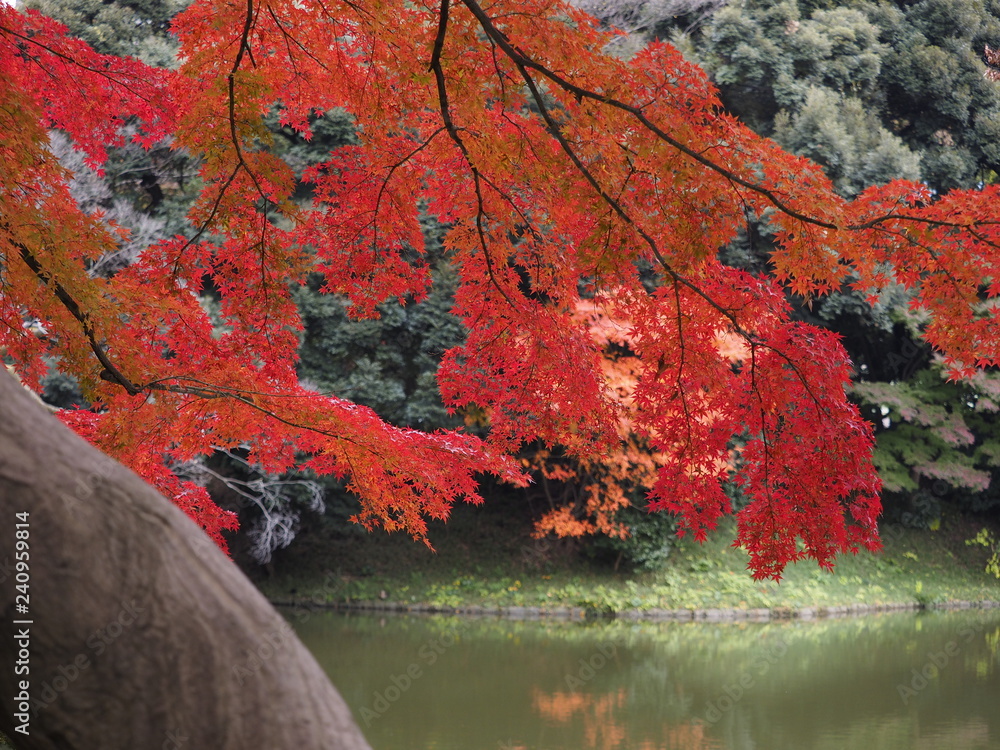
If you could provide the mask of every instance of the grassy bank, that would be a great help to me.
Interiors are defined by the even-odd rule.
[[[436,552],[406,538],[378,533],[308,533],[276,557],[270,573],[251,571],[260,589],[273,601],[308,600],[325,603],[375,601],[454,607],[473,606],[582,607],[608,613],[632,609],[791,608],[897,603],[941,604],[950,601],[1000,601],[1000,581],[984,572],[986,550],[965,544],[982,526],[960,518],[946,518],[937,532],[890,527],[883,530],[883,552],[840,557],[832,574],[809,562],[790,566],[781,582],[754,581],[746,570],[747,554],[732,547],[733,524],[721,528],[703,545],[685,539],[677,542],[664,569],[654,572],[615,571],[611,564],[592,561],[574,543],[530,539],[530,528],[487,508],[458,508],[449,523],[435,525],[430,532]]]

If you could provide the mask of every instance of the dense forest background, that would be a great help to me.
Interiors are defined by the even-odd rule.
[[[652,38],[667,39],[708,71],[729,111],[788,150],[821,163],[845,198],[898,178],[923,181],[936,192],[996,182],[1000,168],[1000,85],[994,49],[1000,48],[1000,0],[923,0],[919,2],[748,0],[723,4],[715,0],[580,1],[579,5],[623,33],[615,52],[626,57]],[[877,464],[884,484],[885,521],[913,527],[936,528],[944,513],[962,513],[987,523],[1000,521],[1000,376],[988,371],[967,382],[947,382],[935,354],[920,338],[922,319],[910,310],[908,294],[900,288],[885,291],[874,306],[847,287],[821,299],[792,298],[798,317],[840,333],[855,364],[853,395],[878,430]],[[485,414],[448,412],[442,403],[435,375],[442,353],[462,340],[464,329],[450,312],[453,271],[439,241],[444,227],[423,222],[435,270],[435,287],[427,299],[383,306],[380,320],[351,320],[343,299],[322,293],[320,278],[295,291],[303,322],[299,377],[317,389],[364,403],[396,425],[428,430],[465,424],[471,431],[489,428]],[[491,487],[490,495],[507,511],[548,532],[583,536],[571,549],[647,567],[661,564],[670,550],[671,517],[644,512],[644,496],[655,461],[632,436],[604,463],[581,465],[562,456],[557,446],[525,445],[522,463],[534,472],[535,483],[526,489]],[[130,263],[152,240],[193,231],[184,216],[198,189],[197,163],[165,142],[147,151],[134,144],[114,150],[101,176],[89,169],[63,136],[55,132],[52,147],[75,173],[74,195],[82,206],[132,230],[130,237],[94,271],[109,276]],[[302,474],[274,476],[261,473],[237,451],[226,451],[203,462],[174,466],[176,472],[205,481],[219,504],[239,511],[242,529],[234,549],[242,562],[264,564],[302,532],[345,536],[367,533],[348,522],[355,503],[334,480]],[[134,56],[154,65],[173,66],[176,51],[169,33],[169,19],[184,6],[180,0],[29,0],[23,4],[58,19],[101,52]],[[269,120],[277,153],[300,175],[335,148],[353,142],[351,113],[333,110],[316,119],[309,143],[279,124],[277,110]],[[743,236],[718,252],[727,264],[766,275],[772,248],[767,217],[748,215]],[[81,404],[80,394],[54,361],[43,396],[56,407]],[[608,359],[621,369],[628,360],[627,346],[608,350]],[[743,501],[740,486],[728,488],[735,507]],[[310,201],[309,186],[302,182],[296,198]],[[209,288],[203,304],[215,304]]]

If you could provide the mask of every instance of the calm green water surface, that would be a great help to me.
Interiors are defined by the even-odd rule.
[[[1000,750],[1000,610],[880,615],[854,619],[758,624],[592,623],[402,616],[375,616],[289,610],[285,613],[341,692],[374,750],[611,750],[723,749],[794,750]]]

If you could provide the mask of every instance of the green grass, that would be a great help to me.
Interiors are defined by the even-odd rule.
[[[516,515],[483,508],[460,508],[449,523],[432,527],[431,537],[436,553],[406,538],[379,533],[324,536],[314,531],[275,559],[273,576],[255,575],[260,589],[273,600],[306,599],[323,602],[376,601],[458,607],[471,606],[583,607],[606,613],[630,609],[739,608],[790,608],[895,603],[1000,600],[1000,581],[984,572],[987,551],[965,543],[981,526],[959,519],[947,519],[936,532],[891,527],[883,531],[884,551],[875,555],[864,553],[840,557],[832,574],[807,561],[788,567],[781,582],[754,581],[746,569],[747,554],[732,547],[733,525],[728,523],[701,545],[689,540],[679,541],[665,568],[655,573],[614,572],[609,565],[598,565],[579,554],[577,542],[532,541],[529,528],[510,519]]]

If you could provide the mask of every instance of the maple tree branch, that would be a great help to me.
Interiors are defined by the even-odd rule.
[[[257,65],[248,39],[256,21],[256,11],[252,0],[246,0],[246,11],[237,54],[227,78],[228,98],[228,113],[230,136],[235,152],[237,160],[236,168],[219,195],[220,202],[225,191],[242,168],[248,175],[262,201],[259,249],[260,283],[261,295],[266,299],[267,289],[266,259],[267,255],[267,204],[273,203],[264,190],[258,177],[246,162],[238,133],[236,113],[236,90],[235,79],[245,54],[253,66]]]
[[[294,63],[294,57],[292,53],[292,47],[293,45],[299,49],[311,60],[319,67],[329,73],[334,72],[322,60],[317,57],[294,36],[288,32],[277,16],[272,7],[268,5],[267,10],[272,20],[284,38],[289,60]]]
[[[440,67],[442,53],[446,36],[450,10],[450,0],[441,0],[438,27],[433,47],[429,68],[431,70],[437,72]],[[450,114],[446,115],[450,118]]]
[[[514,46],[505,34],[498,29],[476,0],[460,0],[479,22],[484,31],[522,71],[528,69],[536,71],[579,100],[590,99],[631,114],[645,127],[659,138],[697,162],[726,178],[730,182],[740,185],[765,197],[782,212],[793,218],[828,229],[840,229],[836,224],[802,214],[784,203],[775,192],[743,178],[671,136],[647,117],[640,108],[617,99],[576,85],[537,62]]]
[[[1000,244],[986,238],[970,226],[965,228],[973,238],[980,242],[996,249],[1000,249]],[[987,224],[1000,223],[1000,222],[980,222],[975,226],[982,226]]]
[[[382,198],[395,171],[405,164],[417,154],[427,148],[437,135],[447,129],[443,126],[435,130],[407,154],[398,161],[391,165],[380,187],[377,195],[374,209],[372,222],[374,227],[374,233],[372,242],[374,253],[378,253],[377,243],[378,233],[378,216],[382,201]]]
[[[757,398],[761,422],[761,441],[763,445],[763,470],[764,474],[763,481],[767,501],[767,507],[772,529],[776,528],[777,520],[775,516],[770,467],[773,441],[768,439],[768,435],[766,423],[766,413],[760,388],[758,388],[756,381],[757,368],[756,363],[756,349],[751,345],[751,389]]]
[[[254,16],[253,0],[247,0],[247,8],[244,25],[239,43],[238,51],[231,70],[227,76],[228,88],[228,108],[230,131],[230,136],[236,153],[238,165],[236,172],[241,167],[246,171],[257,190],[258,193],[267,203],[268,199],[256,176],[246,163],[243,154],[237,129],[237,124],[235,108],[236,104],[235,79],[245,53],[249,56],[252,64],[256,66],[249,43],[249,36],[253,26]]]
[[[962,296],[963,285],[956,279],[952,273],[946,266],[942,264],[940,258],[933,248],[911,237],[906,231],[885,228],[880,230],[887,234],[899,237],[914,246],[923,250],[937,264],[939,273],[949,280],[952,286],[959,295]]]
[[[477,201],[476,228],[489,276],[493,285],[513,309],[519,309],[496,277],[482,221],[485,211],[481,185],[481,175],[472,158],[452,118],[446,81],[441,59],[447,31],[450,4],[450,0],[441,0],[441,7],[439,15],[439,22],[431,57],[430,68],[434,73],[438,94],[439,106],[446,131],[457,146],[462,154],[472,173]]]
[[[550,133],[579,172],[609,207],[643,239],[658,262],[676,285],[684,286],[706,302],[729,321],[734,332],[749,343],[751,347],[762,346],[776,353],[792,369],[817,408],[824,414],[820,400],[815,394],[802,371],[788,354],[760,339],[758,335],[745,328],[738,320],[735,312],[722,305],[695,283],[680,274],[664,257],[653,237],[639,226],[618,200],[606,191],[591,171],[582,161],[561,131],[530,72],[529,67],[547,75],[544,68],[536,64],[528,65],[531,61],[516,51],[475,2],[475,0],[462,0],[480,22],[486,32],[508,56],[521,74]],[[698,161],[709,165],[715,164],[697,154]],[[747,188],[754,189],[753,183],[744,183]],[[602,100],[600,96],[595,94],[589,98]],[[691,150],[682,147],[685,153]]]
[[[131,395],[136,395],[144,391],[158,390],[187,395],[192,395],[207,399],[226,397],[234,398],[272,416],[279,421],[283,421],[281,417],[261,408],[250,399],[241,396],[235,391],[214,386],[193,388],[166,384],[166,379],[157,380],[141,385],[135,384],[114,364],[99,341],[87,314],[62,284],[47,274],[41,264],[27,246],[12,238],[11,243],[19,251],[21,259],[42,283],[49,287],[65,308],[80,324],[91,349],[104,369],[101,374],[102,379],[121,385]],[[302,429],[313,429],[306,426],[284,422],[290,426],[295,426]],[[328,433],[318,430],[314,430],[328,436],[333,436]],[[246,390],[239,393],[251,393]],[[3,226],[9,231],[9,227]]]
[[[190,395],[210,399],[227,398],[235,400],[289,427],[310,432],[358,447],[374,455],[388,458],[388,454],[377,449],[366,443],[347,437],[341,432],[332,432],[316,426],[300,423],[284,417],[256,402],[251,396],[260,396],[268,398],[309,398],[314,394],[298,395],[245,390],[215,384],[188,376],[172,376],[153,381],[143,386],[142,390],[157,390],[182,395]],[[430,450],[448,455],[454,452],[431,441],[424,446]],[[173,385],[166,381],[185,381],[196,384],[195,386]],[[399,429],[392,425],[387,425],[392,429]],[[356,474],[352,466],[351,474]]]
[[[683,327],[683,317],[679,286],[679,282],[675,278],[673,285],[676,311],[677,337],[679,344],[680,354],[675,383],[682,405],[685,416],[685,424],[687,436],[687,444],[690,451],[694,455],[694,442],[692,432],[692,424],[695,418],[691,415],[687,399],[687,393],[682,381],[683,373],[686,361],[686,348],[684,344]]]
[[[693,282],[687,279],[674,269],[661,252],[654,238],[637,224],[620,202],[606,191],[591,171],[581,160],[571,145],[560,131],[534,80],[526,68],[518,62],[514,60],[525,81],[540,112],[553,138],[557,141],[579,172],[617,216],[634,230],[647,245],[657,261],[674,282],[685,286],[704,300],[714,309],[728,319],[736,332],[749,342],[758,340],[757,336],[740,325],[734,312],[724,307]]]
[[[249,34],[252,29],[254,20],[254,11],[253,0],[246,0],[247,9],[245,17],[237,54],[230,76],[230,81],[233,74],[239,69],[244,53],[249,55],[252,63],[256,66],[249,44]]]
[[[119,86],[142,101],[151,102],[151,99],[139,93],[126,82],[130,78],[115,78],[110,67],[104,69],[96,68],[85,64],[76,58],[39,41],[35,37],[22,34],[6,26],[0,25],[0,33],[5,34],[31,44],[60,59],[65,63],[105,78],[114,85]],[[100,55],[104,59],[119,62],[120,58],[107,55]],[[54,76],[47,68],[45,73],[61,81],[61,77]],[[38,63],[38,59],[32,58],[34,62]]]
[[[181,257],[192,245],[197,242],[213,223],[215,217],[219,210],[226,191],[235,179],[242,167],[238,163],[236,167],[219,190],[218,195],[214,201],[211,210],[205,220],[201,222],[194,233],[175,254],[177,260],[174,264],[175,273]]]
[[[841,226],[800,212],[785,203],[776,192],[744,178],[673,137],[646,116],[641,108],[577,85],[533,59],[512,44],[507,36],[499,30],[476,0],[460,0],[479,22],[487,36],[498,45],[519,68],[536,71],[579,100],[589,99],[628,113],[637,119],[649,132],[698,163],[722,176],[732,183],[743,187],[764,197],[784,214],[805,223],[832,230],[848,229],[857,230],[877,228],[879,224],[895,220],[908,221],[938,227],[950,227],[971,230],[968,224],[938,220],[904,214],[888,214],[860,224]],[[997,225],[1000,221],[980,221],[975,226]],[[994,248],[1000,246],[988,241]]]
[[[501,101],[506,101],[507,97],[507,89],[505,80],[507,76],[500,68],[496,44],[493,39],[489,39],[491,50],[491,57],[497,80],[500,86]]]
[[[11,243],[18,251],[23,262],[42,283],[49,288],[66,309],[80,324],[90,347],[103,367],[102,377],[120,385],[131,395],[137,395],[143,388],[137,386],[116,367],[99,341],[92,326],[88,315],[61,283],[45,272],[44,268],[27,246],[11,237]],[[4,224],[4,229],[10,229]]]
[[[182,395],[189,395],[207,399],[229,398],[237,401],[287,426],[297,429],[305,430],[364,448],[370,448],[341,434],[337,434],[312,426],[294,422],[255,402],[250,396],[255,395],[270,397],[289,397],[288,394],[272,393],[245,390],[216,385],[196,378],[185,376],[172,376],[152,381],[142,386],[142,390],[155,390]],[[194,386],[175,385],[168,383],[168,380],[187,381],[198,384]]]
[[[878,225],[891,221],[906,221],[938,228],[951,228],[964,230],[973,233],[972,227],[1000,225],[1000,220],[987,220],[977,221],[972,224],[901,214],[887,214],[863,223],[848,225],[846,229],[859,230],[882,228]],[[1000,245],[981,237],[981,241],[1000,249]]]
[[[339,1],[354,11],[359,15],[367,17],[371,20],[374,17],[371,11],[357,4],[351,0],[341,0]],[[316,0],[317,4],[322,10],[325,17],[330,20],[339,20],[342,14],[332,12],[326,5],[324,0]]]
[[[235,168],[219,189],[218,194],[207,217],[201,222],[193,236],[181,247],[177,254],[178,258],[205,233],[214,221],[226,192],[242,169],[247,172],[264,201],[268,200],[255,176],[245,162],[240,144],[236,125],[235,102],[235,75],[238,70],[245,52],[249,51],[249,37],[253,21],[253,0],[247,0],[248,7],[242,32],[237,55],[232,68],[227,77],[228,89],[228,116],[230,128],[230,137],[236,153],[237,161]]]

